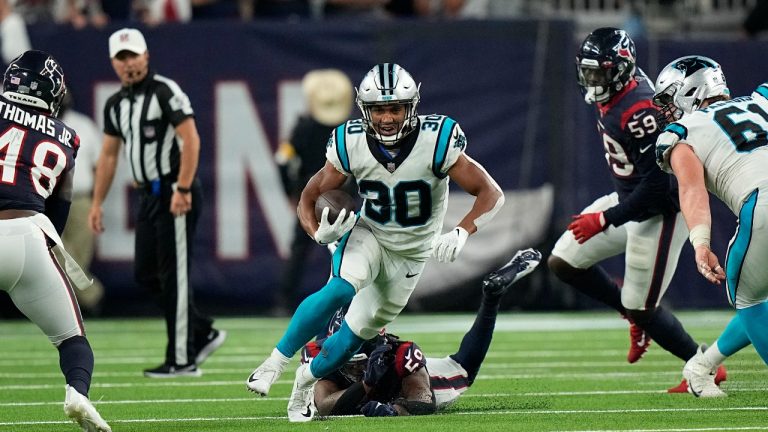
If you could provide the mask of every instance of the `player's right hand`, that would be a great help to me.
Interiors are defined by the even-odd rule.
[[[370,387],[375,387],[383,377],[389,370],[392,363],[392,356],[390,352],[392,348],[392,346],[388,344],[383,344],[376,347],[372,352],[368,361],[366,369],[363,376],[363,383]]]
[[[710,282],[717,285],[720,285],[722,280],[726,278],[724,270],[720,264],[716,255],[712,252],[710,248],[705,245],[700,245],[695,248],[695,257],[697,265],[697,270]]]
[[[356,222],[356,214],[352,212],[347,213],[347,209],[342,209],[334,223],[332,224],[328,222],[329,207],[324,208],[321,217],[320,224],[314,235],[314,240],[323,246],[336,241],[353,228]]]
[[[362,414],[367,417],[392,416],[396,416],[399,414],[391,404],[384,404],[377,401],[373,400],[367,402],[361,409]]]
[[[103,221],[103,212],[101,206],[92,205],[89,211],[88,219],[89,225],[91,229],[94,233],[102,233],[104,230]]]

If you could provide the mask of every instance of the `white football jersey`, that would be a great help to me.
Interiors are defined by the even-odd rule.
[[[348,121],[335,129],[327,145],[326,158],[338,171],[356,178],[360,195],[364,200],[361,217],[376,237],[382,247],[407,257],[418,259],[427,259],[432,251],[432,242],[435,235],[441,232],[445,212],[447,207],[448,187],[447,171],[452,167],[466,147],[466,138],[458,123],[446,116],[433,114],[419,117],[417,129],[401,140],[399,153],[392,157],[383,146],[373,139],[367,139],[362,119]]]
[[[658,163],[664,171],[673,173],[668,159],[672,148],[680,142],[690,145],[704,166],[706,187],[729,207],[735,214],[739,214],[742,203],[757,187],[768,187],[768,82],[760,86],[752,95],[736,98],[728,101],[718,102],[684,117],[679,121],[669,124],[658,137],[656,147]]]

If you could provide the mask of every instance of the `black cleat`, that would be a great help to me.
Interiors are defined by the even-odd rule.
[[[504,295],[510,286],[530,273],[538,266],[542,258],[542,254],[537,250],[531,248],[518,251],[508,263],[499,269],[487,275],[483,280],[483,292],[485,296],[496,297]]]

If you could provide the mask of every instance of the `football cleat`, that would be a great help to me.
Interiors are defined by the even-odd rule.
[[[66,415],[80,426],[84,432],[112,432],[111,428],[103,419],[87,397],[81,394],[71,386],[66,385],[66,392],[64,406],[64,411]]]
[[[631,364],[639,361],[647,351],[651,342],[651,339],[644,330],[630,321],[629,334],[630,332],[630,347],[627,356],[627,361]]]
[[[716,397],[724,397],[728,395],[720,389],[714,380],[720,371],[720,367],[710,364],[704,356],[704,352],[708,348],[702,344],[692,358],[687,361],[683,369],[683,375],[687,383],[687,391],[697,397],[703,397],[707,398]],[[723,375],[725,375],[725,370],[723,367]]]
[[[534,249],[531,248],[518,251],[509,262],[499,269],[486,276],[483,280],[483,291],[486,296],[491,296],[496,297],[504,295],[509,287],[516,282],[531,273],[539,264],[542,258],[541,253]]]
[[[276,358],[275,359],[274,350],[272,355],[268,358],[257,368],[256,368],[248,378],[246,382],[246,386],[249,391],[256,393],[262,396],[267,396],[271,387],[279,378],[283,372],[288,362],[282,362]]]
[[[669,393],[688,393],[688,382],[684,377],[679,384],[666,390]],[[716,371],[714,380],[715,384],[719,386],[721,382],[726,381],[727,379],[727,373],[726,369],[724,365],[720,365]]]
[[[205,341],[205,344],[199,349],[194,363],[199,366],[214,352],[223,344],[227,336],[227,331],[212,329]]]
[[[314,400],[314,384],[318,381],[311,373],[309,369],[310,362],[299,366],[296,371],[296,376],[293,388],[287,408],[288,418],[290,422],[308,422],[312,420],[317,411]]]
[[[143,372],[144,376],[150,378],[167,378],[188,376],[189,377],[198,377],[202,376],[202,371],[197,368],[195,364],[191,364],[183,366],[178,366],[165,363],[154,368],[146,369]]]

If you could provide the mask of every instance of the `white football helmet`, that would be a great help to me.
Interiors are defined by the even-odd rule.
[[[365,76],[356,90],[357,94],[356,101],[364,120],[367,133],[385,145],[394,145],[416,128],[418,121],[416,109],[420,99],[419,93],[420,83],[416,84],[413,78],[405,69],[394,63],[382,63],[373,67]],[[377,105],[388,105],[390,104],[400,104],[405,105],[406,112],[405,119],[396,134],[388,136],[382,135],[372,121],[371,108]]]
[[[654,104],[662,109],[662,114],[668,120],[677,121],[685,114],[689,114],[699,109],[702,102],[707,99],[718,96],[729,96],[730,92],[720,65],[710,58],[697,55],[692,55],[679,58],[668,64],[660,73],[656,82],[653,100]]]

